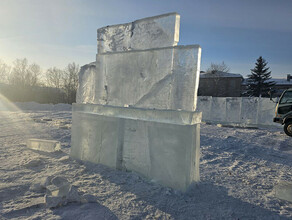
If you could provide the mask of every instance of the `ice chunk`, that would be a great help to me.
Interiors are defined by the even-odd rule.
[[[82,201],[85,203],[96,203],[97,202],[97,198],[94,196],[90,194],[84,194],[82,197]]]
[[[30,168],[35,168],[41,166],[43,163],[43,161],[39,159],[32,159],[27,162],[28,163],[23,164],[25,167]]]
[[[61,177],[56,177],[51,180],[51,184],[46,187],[47,189],[47,194],[51,196],[62,197],[67,195],[69,191],[70,185],[68,181],[65,178]]]
[[[76,186],[71,185],[67,194],[66,197],[67,202],[81,202],[82,199],[81,198],[79,194],[78,190]]]
[[[43,178],[38,177],[33,180],[32,184],[29,189],[30,191],[39,192],[44,192],[42,191],[46,190],[47,185],[51,183],[50,182],[53,177],[51,176],[47,177],[43,177]]]
[[[46,195],[45,194],[44,201],[45,203],[48,208],[54,208],[62,205],[63,204],[63,200],[62,197],[57,197]]]
[[[275,198],[276,196],[277,198],[291,202],[292,202],[292,182],[280,182],[279,184],[275,186],[274,190],[275,194]]]
[[[52,140],[36,139],[28,139],[27,142],[27,147],[32,149],[35,150],[43,151],[48,152],[52,152],[57,151],[61,149],[61,145],[59,141]]]
[[[59,159],[58,160],[58,161],[63,162],[69,161],[70,159],[71,158],[67,155],[68,156],[64,156]]]
[[[46,206],[50,208],[59,207],[57,206],[65,205],[69,202],[81,202],[81,198],[76,187],[71,185],[68,181],[68,180],[62,177],[58,176],[56,176],[50,180],[50,183],[46,186],[47,192],[44,199],[45,199]]]

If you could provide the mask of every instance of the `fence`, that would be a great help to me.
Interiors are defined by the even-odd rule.
[[[276,104],[268,98],[248,97],[220,97],[202,96],[198,96],[197,111],[202,111],[202,121],[215,123],[230,124],[251,125],[255,126],[262,125],[274,126],[278,124],[273,122],[273,118],[275,115],[275,108]]]

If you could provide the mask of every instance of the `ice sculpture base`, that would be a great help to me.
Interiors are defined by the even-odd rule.
[[[153,179],[166,186],[185,191],[190,184],[199,180],[200,135],[200,129],[201,113],[195,112],[171,110],[162,110],[135,108],[131,107],[126,108],[93,104],[73,104],[72,146],[71,155],[74,158],[101,164],[117,169],[134,171],[148,178]]]

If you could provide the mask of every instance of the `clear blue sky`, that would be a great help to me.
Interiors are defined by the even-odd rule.
[[[35,62],[45,69],[52,66],[65,67],[67,63],[74,61],[81,65],[94,61],[97,49],[96,42],[96,29],[103,26],[129,22],[142,18],[170,12],[177,12],[181,15],[180,36],[180,45],[193,44],[200,44],[202,48],[202,65],[201,70],[205,70],[211,62],[218,63],[223,61],[231,68],[230,72],[248,75],[257,58],[261,55],[268,61],[273,77],[284,77],[288,73],[292,73],[292,0],[179,0],[59,0],[0,0],[0,59],[10,64],[17,58],[28,58],[29,62]]]

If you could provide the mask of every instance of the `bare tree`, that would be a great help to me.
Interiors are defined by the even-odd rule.
[[[55,67],[51,68],[49,68],[46,72],[46,81],[48,86],[57,88],[61,88],[63,84],[64,72],[64,71]]]
[[[64,72],[63,83],[63,88],[67,97],[67,101],[68,103],[72,103],[76,101],[76,94],[78,85],[78,81],[79,65],[78,65],[73,62],[68,64]]]
[[[46,71],[46,83],[48,86],[57,88],[62,89],[65,94],[65,101],[70,104],[76,101],[76,95],[78,84],[78,74],[80,69],[78,64],[74,63],[69,63],[65,69],[63,70],[56,67],[50,68]]]
[[[17,59],[14,61],[12,70],[9,78],[9,82],[10,84],[19,85],[23,85],[25,84],[25,80],[26,72],[28,67],[28,63],[26,58],[22,59]]]
[[[224,62],[217,64],[212,62],[210,66],[206,71],[207,74],[211,74],[213,83],[211,84],[214,90],[215,91],[216,91],[217,96],[222,96],[224,93],[224,88],[221,86],[220,86],[222,78],[222,72],[225,73],[229,72],[230,70],[230,68]]]
[[[230,69],[224,62],[223,60],[223,62],[219,64],[213,63],[211,63],[210,67],[205,71],[208,73],[213,73],[213,74],[217,72],[229,72],[230,70]]]
[[[42,72],[40,66],[34,63],[30,65],[29,66],[28,62],[26,58],[22,59],[16,59],[9,78],[9,83],[12,84],[22,86],[34,86],[39,85],[39,78]]]
[[[40,85],[40,77],[42,73],[40,66],[34,63],[30,65],[29,66],[27,71],[26,80],[27,85],[31,86],[35,86]]]
[[[4,83],[8,83],[9,74],[10,74],[11,67],[10,67],[5,63],[1,60],[0,61],[0,82]]]

